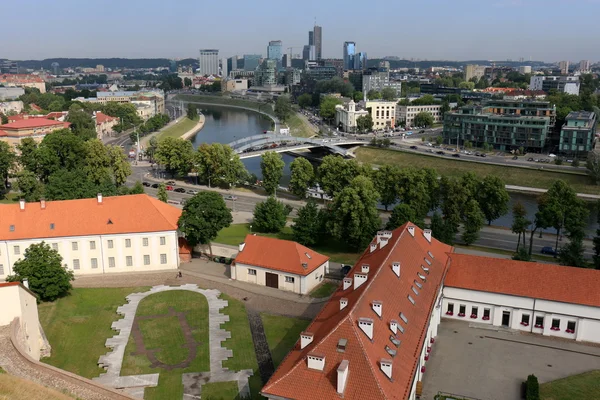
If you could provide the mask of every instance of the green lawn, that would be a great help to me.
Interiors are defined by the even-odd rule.
[[[425,154],[415,154],[399,151],[366,147],[361,147],[356,150],[357,161],[378,165],[391,164],[402,166],[429,167],[436,169],[440,175],[455,177],[461,176],[467,172],[472,172],[481,177],[489,175],[495,175],[501,177],[506,184],[547,189],[558,179],[566,180],[578,193],[600,194],[600,186],[592,185],[589,177],[580,173],[558,172],[554,171],[486,164],[432,156]]]
[[[455,243],[454,247],[459,248],[480,251],[495,254],[510,256],[514,255],[515,252],[501,249],[472,245],[467,246],[463,245],[456,245]],[[542,261],[554,263],[557,263],[557,261],[554,257],[546,255],[532,253],[532,261]],[[515,250],[516,248],[516,241],[515,243]]]
[[[14,192],[10,192],[5,195],[5,198],[4,198],[0,200],[0,204],[13,204],[20,199],[18,199],[18,194]]]
[[[343,244],[332,241],[324,245],[311,247],[314,250],[330,257],[331,261],[349,264],[354,264],[362,253],[356,253],[347,250]],[[243,241],[246,235],[250,233],[250,224],[233,224],[228,227],[220,231],[214,242],[231,245],[237,245]],[[260,235],[287,240],[293,240],[292,232],[291,228],[286,226],[283,231],[277,234],[270,234],[256,233]]]
[[[88,378],[96,377],[105,370],[98,367],[98,358],[109,350],[104,345],[107,338],[114,336],[115,332],[111,328],[112,322],[121,318],[116,312],[117,307],[127,302],[125,296],[133,293],[147,290],[149,288],[121,288],[83,289],[77,288],[72,290],[71,295],[51,303],[41,303],[38,308],[41,324],[52,347],[52,356],[41,361]]]
[[[178,138],[182,135],[187,132],[195,126],[198,122],[198,120],[191,120],[185,116],[182,120],[173,125],[169,127],[157,134],[156,138],[159,140],[168,137],[173,137]]]
[[[596,400],[600,399],[600,370],[596,370],[585,373],[571,376],[561,379],[545,383],[540,385],[540,399],[545,400],[570,400],[577,399]]]
[[[309,295],[314,298],[324,298],[328,297],[336,290],[339,285],[334,284],[329,282],[325,282],[313,290]]]
[[[196,356],[189,366],[168,371],[161,368],[151,368],[149,359],[144,355],[136,354],[136,344],[134,338],[130,336],[126,349],[121,372],[122,376],[142,374],[159,373],[159,385],[155,388],[148,388],[145,392],[145,399],[162,399],[170,396],[183,397],[183,389],[181,378],[182,373],[195,372],[208,372],[210,368],[209,360],[208,305],[206,298],[201,294],[183,290],[157,293],[147,297],[140,302],[136,315],[143,316],[165,315],[161,317],[140,321],[140,328],[146,349],[161,349],[155,354],[158,360],[167,364],[176,364],[185,360],[188,354],[182,329],[176,316],[166,316],[171,308],[178,312],[185,312],[187,322],[192,331],[193,338],[199,343]]]
[[[202,385],[202,390],[201,395],[202,399],[207,400],[239,400],[239,394],[237,382],[219,382],[217,383],[210,383]]]
[[[220,96],[194,95],[177,95],[175,99],[194,102],[194,101],[202,103],[220,105],[229,105],[248,108],[265,113],[269,115],[274,116],[273,108],[271,104],[239,99],[233,99],[228,97]]]
[[[290,130],[292,136],[301,137],[311,137],[316,134],[310,125],[297,113],[293,112],[290,117],[286,120],[285,124],[287,124]]]
[[[265,332],[275,367],[277,367],[285,357],[289,351],[295,344],[299,338],[301,332],[304,331],[311,321],[306,319],[292,318],[267,314],[261,314],[262,319]]]

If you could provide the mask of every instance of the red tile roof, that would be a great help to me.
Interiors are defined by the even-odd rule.
[[[6,131],[0,130],[0,137],[7,136],[8,136],[8,133]]]
[[[102,113],[101,112],[97,112],[96,115],[96,124],[98,125],[107,122],[112,121],[118,119],[117,117],[113,117]]]
[[[65,128],[70,126],[70,123],[53,120],[42,118],[30,118],[26,119],[22,119],[1,126],[5,130],[11,130],[36,128],[45,127],[57,127],[61,125],[65,127]]]
[[[372,252],[368,248],[347,276],[354,278],[354,273],[361,273],[363,263],[369,265],[367,281],[355,290],[352,285],[346,290],[340,287],[305,331],[314,333],[313,342],[301,350],[299,341],[286,357],[269,381],[262,389],[263,394],[290,399],[340,399],[337,389],[337,369],[343,359],[349,361],[349,374],[343,399],[406,399],[410,394],[419,359],[427,333],[430,317],[446,271],[448,254],[453,248],[435,240],[428,242],[419,228],[414,227],[414,238],[410,233],[407,224],[394,231],[387,245]],[[312,370],[307,368],[307,357],[309,353],[319,353],[325,356],[325,366],[323,371]],[[390,339],[392,332],[389,326],[391,320],[397,320],[404,328],[404,334],[398,331],[397,338],[402,341],[397,349]],[[371,318],[374,324],[373,340],[369,339],[358,325],[359,318]],[[380,369],[380,359],[392,359],[392,380],[388,379]],[[371,309],[374,301],[382,302],[382,314],[381,318]],[[343,338],[348,340],[345,352],[337,352],[338,341]],[[392,262],[400,262],[400,278],[392,270]],[[348,305],[340,311],[340,298],[348,299]],[[386,346],[398,351],[394,358],[386,350]],[[404,323],[400,317],[401,312],[409,323]],[[415,280],[422,284],[422,290],[414,284]],[[415,300],[415,305],[409,301],[408,294]],[[429,274],[425,274],[422,265],[429,269]],[[422,281],[418,274],[425,276],[427,281]],[[431,267],[424,259],[431,261]],[[412,287],[420,294],[414,294]],[[433,254],[433,258],[428,255],[428,251]]]
[[[40,202],[26,203],[24,211],[20,209],[19,203],[11,204],[0,204],[0,240],[11,240],[106,234],[117,234],[168,231],[176,230],[178,219],[182,211],[145,194],[124,196],[104,197],[100,205],[97,198],[60,201],[46,201],[44,210]]]
[[[526,262],[460,254],[451,254],[448,273],[444,282],[444,286],[473,290],[511,295],[598,307],[600,307],[600,271],[596,270],[530,262]]]
[[[305,276],[309,274],[330,259],[325,256],[295,242],[291,241],[259,236],[248,234],[244,240],[245,246],[243,250],[236,256],[235,262],[250,265],[291,273],[298,275]],[[304,268],[302,264],[307,264]]]

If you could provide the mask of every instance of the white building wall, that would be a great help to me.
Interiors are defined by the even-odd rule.
[[[21,330],[25,339],[24,345],[30,356],[38,361],[40,357],[40,351],[43,341],[40,331],[36,297],[19,285],[0,287],[0,322],[0,326],[9,325],[16,316],[20,319]]]
[[[259,285],[266,286],[266,273],[278,274],[278,288],[300,294],[307,294],[324,279],[324,275],[328,267],[328,261],[306,276],[302,276],[275,270],[239,263],[231,266],[231,278],[239,281],[251,283]],[[286,282],[286,277],[294,278],[294,283]],[[253,275],[248,273],[248,270],[255,270],[257,274]]]

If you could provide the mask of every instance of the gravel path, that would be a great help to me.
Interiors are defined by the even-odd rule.
[[[251,331],[256,356],[262,381],[266,384],[274,372],[274,365],[266,337],[261,317],[259,312],[250,308],[247,308],[247,315]]]

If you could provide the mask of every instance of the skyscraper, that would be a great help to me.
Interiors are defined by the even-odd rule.
[[[202,75],[219,75],[219,66],[218,49],[200,49],[199,64],[199,70]]]
[[[344,42],[343,53],[344,69],[348,70],[355,69],[356,46],[355,42]]]
[[[316,25],[314,26],[313,35],[313,39],[315,48],[316,56],[316,60],[320,60],[322,57],[322,27]]]
[[[559,68],[561,72],[561,74],[568,74],[569,70],[569,61],[563,61],[559,62]]]
[[[314,33],[313,31],[309,31],[308,34],[309,34],[308,39],[308,44],[309,46],[314,45]]]
[[[244,56],[244,70],[247,71],[254,71],[258,66],[262,57],[261,55],[257,54],[247,54],[245,55]]]
[[[222,58],[221,61],[221,77],[225,77],[224,78],[228,76],[229,71],[226,58]]]
[[[231,72],[233,70],[238,69],[238,56],[233,56],[227,59],[227,68],[228,72]]]
[[[354,65],[354,69],[357,70],[366,70],[367,68],[367,61],[368,61],[366,52],[361,52],[356,55],[355,54]]]
[[[579,64],[579,68],[580,72],[590,72],[590,61],[588,60],[581,60]]]
[[[267,48],[267,58],[272,60],[281,61],[282,55],[282,42],[281,40],[277,40],[275,41],[270,41]]]

